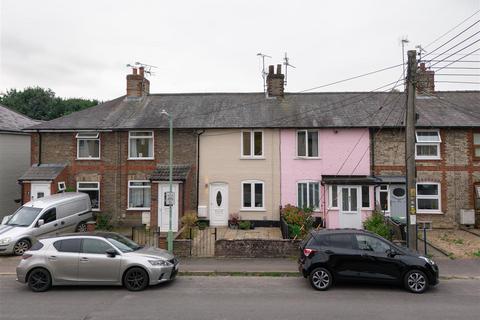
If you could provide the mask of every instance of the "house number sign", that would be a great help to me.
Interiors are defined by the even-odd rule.
[[[173,192],[165,192],[164,195],[164,205],[167,206],[174,206],[175,198],[175,193]]]

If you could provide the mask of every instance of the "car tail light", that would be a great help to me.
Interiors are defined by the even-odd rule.
[[[303,251],[304,254],[307,258],[311,253],[312,255],[315,251],[315,250],[307,248],[306,247]]]
[[[32,254],[23,254],[22,257],[23,260],[25,260],[33,256]]]

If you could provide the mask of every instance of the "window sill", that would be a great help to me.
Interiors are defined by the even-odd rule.
[[[241,160],[265,160],[266,158],[262,156],[254,157],[241,156],[240,159]]]
[[[241,208],[240,211],[243,212],[249,212],[247,211],[254,212],[266,212],[266,209],[264,208]]]
[[[297,156],[293,159],[296,160],[321,160],[321,158],[319,157],[305,157]]]
[[[102,159],[100,158],[76,158],[76,160],[81,161],[87,161],[91,160],[95,161],[95,160],[97,161]]]
[[[150,157],[148,158],[127,158],[127,160],[135,160],[133,161],[138,160],[155,160],[155,159],[154,157]]]
[[[125,210],[130,211],[150,211],[150,207],[146,208],[128,208]]]
[[[433,211],[417,210],[417,214],[428,214],[441,215],[445,214],[441,211]]]
[[[92,207],[92,211],[95,212],[100,212],[101,211],[100,208],[93,209]]]
[[[441,157],[417,157],[416,155],[415,160],[423,161],[421,160],[435,160],[437,161],[442,160]]]

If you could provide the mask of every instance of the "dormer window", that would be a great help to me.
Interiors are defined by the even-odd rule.
[[[76,134],[77,144],[77,159],[84,160],[100,160],[100,140],[98,132],[80,132]]]
[[[416,139],[415,158],[419,160],[440,160],[440,147],[441,139],[440,135],[439,130],[416,130]]]

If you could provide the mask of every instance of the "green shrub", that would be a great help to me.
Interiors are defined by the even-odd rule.
[[[297,225],[288,225],[289,236],[291,239],[296,238],[298,238],[302,236],[302,231],[301,226]]]
[[[250,229],[251,225],[251,222],[249,221],[240,221],[238,224],[240,229],[245,230],[246,230]]]
[[[289,236],[292,238],[303,238],[308,232],[311,228],[313,224],[313,220],[311,216],[313,209],[311,208],[300,209],[300,208],[288,204],[282,209],[281,213],[283,218],[288,225],[289,229]]]
[[[113,228],[113,226],[111,222],[111,216],[110,214],[100,213],[96,215],[96,230],[98,230],[111,231]]]
[[[196,226],[198,220],[197,215],[195,211],[187,211],[183,217],[181,219],[182,224],[184,227],[182,234],[182,238],[186,239],[190,238],[191,232],[190,234],[190,229]]]
[[[206,221],[198,221],[197,224],[200,230],[202,230],[206,229],[207,225],[208,226]]]
[[[382,214],[378,212],[374,212],[369,218],[364,221],[364,228],[367,230],[377,234],[384,238],[389,239],[391,238],[391,229],[386,223]]]

